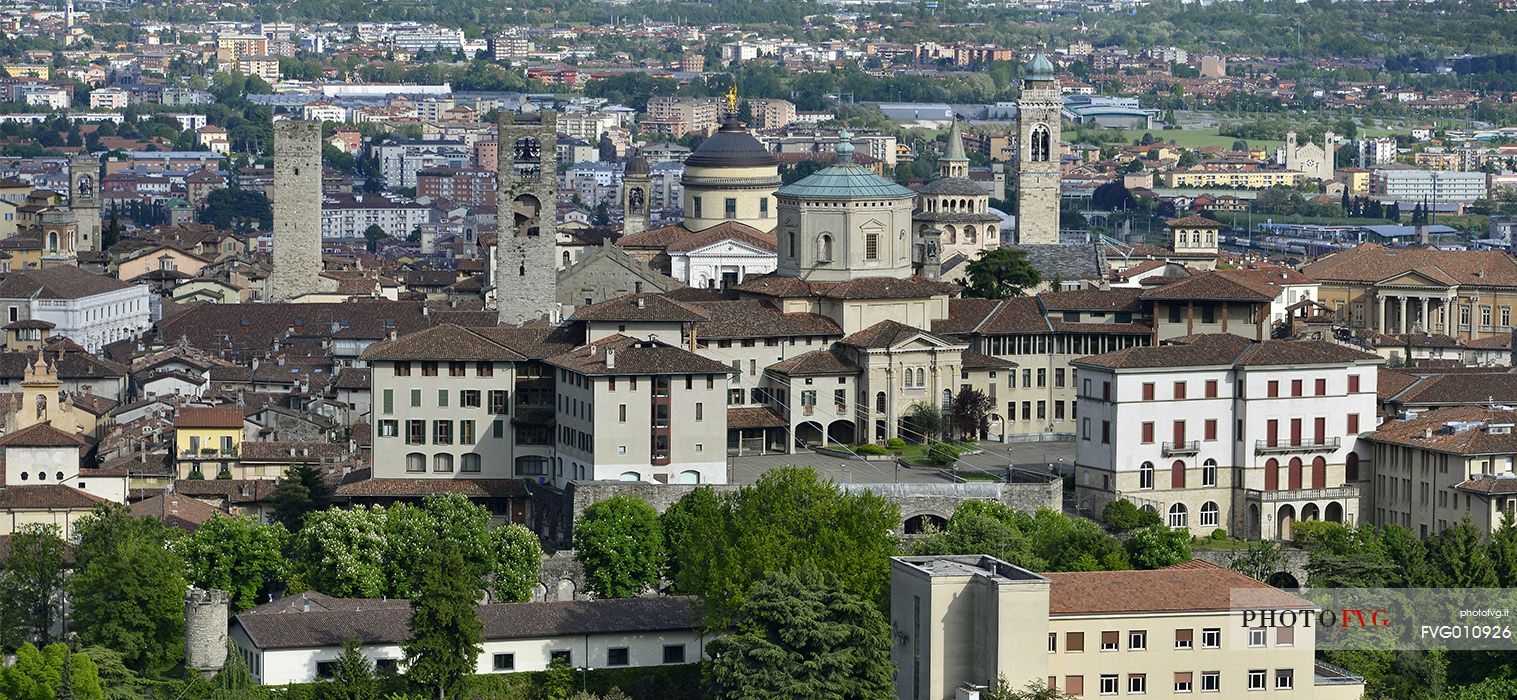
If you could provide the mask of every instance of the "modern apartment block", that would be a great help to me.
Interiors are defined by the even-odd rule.
[[[1077,506],[1097,513],[1108,501],[1122,497],[1161,514],[1170,526],[1204,536],[1219,528],[1245,538],[1290,539],[1295,521],[1328,520],[1354,524],[1362,511],[1360,500],[1368,453],[1359,443],[1358,435],[1375,427],[1378,356],[1324,341],[1253,341],[1233,335],[1200,335],[1171,340],[1165,345],[1127,349],[1073,360],[1079,396],[1075,475]]]
[[[904,700],[950,700],[960,691],[988,687],[1002,675],[1017,689],[1035,681],[1073,696],[1236,697],[1355,700],[1363,695],[1364,679],[1314,661],[1316,627],[1260,627],[1246,625],[1240,605],[1278,613],[1314,611],[1313,603],[1215,565],[1195,560],[1159,570],[1083,572],[1037,574],[989,556],[892,557],[891,622],[897,699]]]

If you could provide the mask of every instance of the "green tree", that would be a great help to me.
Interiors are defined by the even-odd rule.
[[[361,642],[357,639],[350,639],[343,643],[342,651],[335,663],[331,681],[319,687],[318,700],[367,700],[375,695],[377,683],[374,664],[361,650]]]
[[[1041,272],[1028,260],[1026,250],[1005,246],[981,251],[980,256],[967,265],[968,288],[965,292],[966,296],[993,299],[1002,299],[1024,295],[1024,289],[1037,285],[1042,280]]]
[[[680,500],[693,500],[692,507],[676,504],[684,519],[677,540],[692,545],[671,550],[671,587],[677,593],[703,596],[708,627],[721,629],[741,605],[751,588],[771,572],[790,572],[808,564],[837,575],[844,588],[884,607],[889,585],[889,557],[900,551],[892,532],[899,524],[897,507],[873,493],[844,493],[832,482],[822,481],[812,469],[786,466],[765,472],[756,483],[717,497],[700,488]]]
[[[796,698],[834,698],[840,700],[872,700],[894,696],[889,626],[881,612],[870,600],[843,586],[835,576],[808,565],[790,573],[775,571],[754,585],[750,595],[737,611],[734,633],[711,642],[706,648],[712,658],[705,665],[702,676],[712,696],[737,700],[783,697]]]
[[[1287,563],[1283,547],[1278,541],[1268,540],[1262,540],[1254,542],[1249,542],[1244,548],[1233,551],[1229,565],[1232,570],[1263,582],[1277,572],[1283,571]]]
[[[101,700],[105,697],[95,664],[88,656],[70,653],[66,645],[56,643],[40,649],[28,643],[17,649],[14,663],[0,670],[0,696],[10,700],[61,700],[66,697],[76,700]]]
[[[366,241],[366,248],[368,252],[372,253],[377,251],[378,241],[388,237],[388,233],[381,227],[377,224],[372,224],[364,230],[363,235]]]
[[[497,602],[527,602],[531,599],[536,589],[540,572],[543,552],[538,536],[522,525],[511,523],[490,532],[494,564],[492,593]]]
[[[102,505],[77,524],[76,569],[67,586],[72,598],[72,624],[82,644],[104,646],[120,651],[128,665],[142,673],[159,674],[175,665],[183,655],[184,595],[187,587],[184,562],[170,547],[173,535],[159,520],[133,517],[124,505]]]
[[[295,570],[304,582],[320,592],[339,597],[359,597],[376,598],[385,595],[387,590],[384,557],[386,549],[385,526],[386,510],[377,506],[372,508],[334,509],[310,513],[304,528],[294,538]]]
[[[195,587],[229,591],[233,612],[249,609],[257,605],[259,596],[282,583],[289,573],[289,561],[284,552],[289,536],[283,525],[277,523],[265,525],[250,517],[218,516],[203,524],[191,535],[176,542],[175,551],[186,561],[188,582]]]
[[[658,584],[665,557],[663,537],[658,515],[652,506],[634,496],[620,495],[596,503],[587,508],[574,528],[573,541],[576,558],[585,566],[588,588],[599,596],[613,598],[636,596]]]
[[[206,206],[201,210],[200,221],[224,229],[235,229],[248,230],[254,226],[259,230],[271,230],[273,217],[271,203],[263,193],[257,190],[224,188],[211,191],[207,197]]]
[[[1191,539],[1187,530],[1158,525],[1146,527],[1136,531],[1126,542],[1125,547],[1130,561],[1140,569],[1157,569],[1191,559]]]
[[[1517,587],[1517,524],[1511,511],[1504,511],[1500,525],[1490,538],[1488,545],[1489,555],[1500,586],[1507,588]]]
[[[1119,498],[1108,502],[1102,511],[1101,521],[1114,531],[1120,533],[1124,533],[1144,527],[1162,525],[1162,520],[1156,511],[1140,509],[1128,499]]]
[[[458,584],[454,574],[468,566],[458,544],[443,538],[436,538],[429,548],[430,555],[416,595],[411,599],[410,637],[403,646],[409,677],[418,684],[435,689],[438,700],[443,700],[462,678],[473,673],[482,647],[482,626],[476,606],[477,588]]]
[[[905,437],[917,443],[927,443],[937,439],[946,429],[947,421],[939,407],[930,401],[923,401],[911,405],[906,411],[902,419],[902,432]]]
[[[276,484],[272,498],[273,516],[291,532],[298,532],[302,527],[307,513],[326,509],[330,504],[330,490],[320,474],[315,468],[305,465],[299,465],[288,468]]]
[[[45,645],[51,642],[54,624],[62,616],[63,606],[65,545],[55,525],[27,525],[11,536],[10,555],[0,573],[0,647],[11,649],[24,642],[33,642]]]
[[[1480,532],[1471,524],[1470,517],[1467,513],[1461,522],[1445,528],[1430,540],[1428,549],[1429,567],[1432,578],[1428,583],[1437,587],[1462,588],[1478,588],[1495,587],[1498,583],[1497,573],[1486,551]]]
[[[261,687],[256,684],[238,648],[229,642],[227,660],[212,680],[212,689],[207,700],[257,700],[266,696]]]
[[[994,684],[982,694],[982,700],[1064,700],[1075,697],[1051,687],[1046,684],[1034,681],[1030,682],[1021,689],[1014,688],[1004,674],[998,676]]]

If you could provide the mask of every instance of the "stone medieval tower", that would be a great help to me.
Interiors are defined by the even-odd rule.
[[[1040,47],[1027,67],[1018,102],[1017,215],[1017,243],[1022,244],[1059,244],[1060,164],[1059,146],[1062,97],[1052,64]]]
[[[321,290],[322,254],[322,193],[321,122],[286,120],[274,123],[274,188],[272,202],[274,212],[273,249],[273,268],[269,279],[267,298],[272,301],[282,301]]]
[[[69,208],[73,213],[79,236],[76,251],[100,251],[103,247],[99,179],[100,161],[92,156],[82,155],[70,159],[70,181]]]
[[[190,588],[185,593],[185,664],[187,668],[198,672],[204,677],[209,678],[222,668],[227,659],[228,643],[229,593],[223,590]]]
[[[651,175],[648,163],[641,155],[631,157],[627,162],[623,176],[622,201],[624,216],[623,235],[634,234],[648,229],[650,223],[649,198]]]
[[[556,145],[556,114],[542,111],[533,122],[530,115],[503,114],[499,127],[497,185],[498,224],[495,277],[498,322],[502,324],[521,324],[550,314],[556,304],[556,208],[557,186]]]

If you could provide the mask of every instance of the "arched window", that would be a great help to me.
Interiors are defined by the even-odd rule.
[[[1303,464],[1300,458],[1296,457],[1291,459],[1289,463],[1288,478],[1288,486],[1289,490],[1298,490],[1302,488],[1302,474]]]
[[[953,244],[957,243],[957,236],[955,227],[951,225],[947,225],[943,227],[944,239],[944,243],[949,244]]]
[[[679,473],[675,483],[686,484],[701,484],[700,473],[694,470],[686,470]]]
[[[473,453],[462,454],[461,472],[477,473],[481,471],[481,454]]]
[[[1203,463],[1202,472],[1202,486],[1215,486],[1217,482],[1217,462],[1213,459],[1209,458]]]
[[[562,264],[566,267],[570,265],[571,259],[571,255],[569,251],[564,251],[562,254]]]
[[[1200,515],[1200,524],[1204,527],[1217,527],[1219,519],[1219,509],[1217,504],[1212,501],[1207,501],[1201,506]]]
[[[1171,488],[1181,489],[1185,488],[1186,468],[1185,462],[1181,460],[1177,460],[1172,463],[1171,470]]]
[[[885,392],[878,392],[875,397],[875,411],[883,414],[886,410],[886,396]]]
[[[1345,476],[1346,480],[1351,482],[1359,480],[1359,459],[1356,453],[1350,452],[1346,457],[1345,468],[1346,472]]]
[[[919,367],[916,371],[916,385],[919,387],[925,387],[925,370]]]
[[[1184,504],[1176,503],[1169,508],[1168,515],[1168,523],[1171,528],[1178,529],[1187,527],[1188,514],[1188,510]]]
[[[833,248],[832,237],[828,234],[824,234],[819,238],[818,259],[819,262],[831,262],[833,258]]]
[[[413,452],[406,455],[406,472],[424,472],[426,468],[426,460],[424,454],[417,452]]]
[[[1278,472],[1279,466],[1277,459],[1271,458],[1265,463],[1265,491],[1274,491],[1279,490],[1279,476]]]
[[[453,455],[445,453],[434,454],[433,466],[434,472],[449,473],[453,471]]]
[[[965,231],[964,242],[968,244],[972,244],[976,243],[976,238],[975,231],[971,225],[970,227],[966,227]]]
[[[941,409],[946,412],[950,409],[952,402],[952,392],[947,389],[943,389],[941,397]]]
[[[1034,162],[1047,162],[1051,160],[1051,133],[1048,127],[1040,124],[1034,127],[1031,133],[1030,144],[1030,160]]]
[[[1311,488],[1316,489],[1322,489],[1326,487],[1326,461],[1324,457],[1319,456],[1313,459],[1311,470]]]
[[[1139,472],[1139,489],[1154,489],[1154,465],[1150,462],[1143,462],[1140,467]]]
[[[634,471],[629,471],[619,474],[619,480],[625,482],[636,482],[641,481],[640,475]]]
[[[58,234],[55,232],[49,232],[48,237],[49,244],[48,246],[50,251],[56,252],[58,249]]]

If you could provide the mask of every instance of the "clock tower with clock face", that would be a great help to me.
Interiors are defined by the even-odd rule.
[[[498,323],[518,325],[550,315],[556,306],[557,263],[556,259],[557,141],[556,116],[553,112],[540,112],[533,121],[528,121],[528,115],[503,114],[499,126],[497,184],[497,238],[493,271]]]

